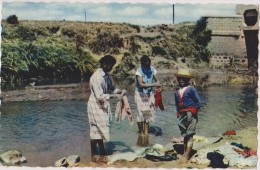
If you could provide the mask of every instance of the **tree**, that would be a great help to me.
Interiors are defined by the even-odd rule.
[[[207,18],[205,17],[201,17],[197,22],[194,29],[191,34],[191,36],[195,41],[195,46],[196,52],[195,57],[198,62],[200,59],[204,61],[209,62],[209,58],[210,54],[209,50],[207,48],[208,43],[211,41],[211,37],[212,31],[207,29]]]
[[[18,21],[18,17],[15,15],[11,15],[9,16],[8,16],[6,20],[8,22],[6,23],[13,24],[18,24],[19,22]]]

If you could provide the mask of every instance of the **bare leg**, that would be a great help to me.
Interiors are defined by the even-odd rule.
[[[144,122],[144,135],[148,135],[149,125],[149,123],[148,122]]]
[[[144,134],[143,125],[144,127],[144,122],[137,122],[140,135],[143,135]]]
[[[193,144],[193,136],[187,136],[189,137],[185,137],[184,140],[184,152],[183,156],[186,161],[187,163],[190,158],[190,154],[192,150]]]

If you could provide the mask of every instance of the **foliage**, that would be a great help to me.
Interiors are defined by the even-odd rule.
[[[194,29],[191,34],[191,38],[193,38],[195,42],[196,45],[195,46],[197,52],[196,53],[195,57],[198,62],[200,59],[204,61],[209,62],[210,53],[208,49],[207,48],[208,43],[211,41],[211,37],[212,31],[207,29],[206,30],[207,22],[207,18],[205,17],[203,17],[198,20],[196,25],[195,25]]]
[[[18,34],[20,39],[23,41],[32,41],[36,40],[36,38],[35,33],[33,29],[29,29],[25,27],[21,26],[19,28],[18,26],[17,34]]]
[[[6,23],[13,24],[18,24],[19,22],[18,21],[18,17],[15,15],[11,15],[9,16],[8,16],[6,20],[8,22]]]
[[[113,73],[120,77],[126,77],[128,74],[128,72],[136,67],[139,61],[137,57],[133,57],[132,55],[127,55],[123,57],[121,62],[120,65],[117,65],[114,70]]]
[[[138,34],[140,31],[140,26],[136,25],[129,25],[134,28],[137,32]]]
[[[53,77],[62,76],[68,71],[72,71],[69,65],[65,63],[69,61],[69,53],[68,49],[61,47],[54,47],[51,45],[47,45],[43,44],[43,45],[38,44],[36,45],[32,43],[21,43],[17,44],[3,44],[2,59],[2,70],[3,76],[5,75],[4,79],[8,79],[8,77],[16,76],[21,77],[25,79],[30,78],[41,76],[39,77],[49,78]]]
[[[39,77],[44,78],[89,78],[95,70],[98,58],[95,56],[106,54],[116,55],[122,57],[122,62],[118,64],[114,71],[118,72],[122,75],[127,75],[131,70],[135,68],[139,61],[136,57],[145,54],[154,54],[163,57],[176,60],[179,57],[187,57],[191,58],[198,57],[198,60],[206,60],[208,56],[206,48],[201,44],[196,44],[204,41],[209,35],[196,33],[193,28],[199,29],[191,24],[185,25],[165,25],[148,28],[143,27],[141,32],[140,26],[125,24],[75,22],[45,21],[20,21],[18,25],[9,24],[4,19],[2,23],[5,29],[4,33],[2,33],[2,59],[1,76],[6,81],[16,81]],[[196,56],[196,51],[201,54]],[[160,32],[163,28],[163,34]]]
[[[133,54],[137,54],[139,50],[141,47],[136,41],[134,37],[131,37],[130,40],[130,46],[129,51]]]
[[[101,52],[106,53],[113,53],[117,54],[119,53],[119,49],[123,47],[123,37],[122,39],[118,33],[103,32],[99,32],[96,38],[90,45],[90,49],[95,53],[96,53],[100,54]]]
[[[49,34],[52,33],[56,33],[61,27],[58,25],[49,26],[41,25],[43,26],[24,24],[24,23],[17,26],[7,25],[7,22],[3,22],[6,31],[2,34],[2,38],[1,73],[2,79],[6,81],[17,82],[21,80],[27,80],[33,78],[44,78],[48,79],[55,78],[76,78],[80,79],[81,77],[90,76],[94,70],[95,61],[93,59],[92,54],[84,51],[84,44],[83,36],[77,36],[77,39],[71,36],[72,37],[69,41],[62,39],[62,35],[67,34],[65,36],[72,35],[70,29],[66,28],[61,35]]]
[[[165,48],[158,46],[153,46],[152,49],[152,55],[159,55],[163,56],[167,55],[167,50],[166,52]]]

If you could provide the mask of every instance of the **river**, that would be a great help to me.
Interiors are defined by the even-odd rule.
[[[55,161],[71,154],[76,154],[80,156],[82,161],[90,161],[89,128],[87,114],[86,115],[87,105],[85,100],[68,100],[66,101],[37,101],[15,102],[6,102],[1,104],[0,131],[0,153],[12,149],[18,150],[26,157],[28,162],[23,165],[33,167],[38,166],[45,167],[54,166]],[[199,114],[199,121],[197,127],[197,135],[209,137],[218,135],[228,130],[237,130],[251,126],[257,126],[257,116],[258,106],[254,88],[246,86],[235,87],[213,86],[203,91],[199,91],[203,104]],[[180,137],[180,132],[178,128],[175,108],[174,103],[173,91],[166,90],[162,92],[165,111],[158,110],[156,114],[156,121],[150,124],[148,142],[151,144],[158,143],[163,145],[168,144],[173,136]],[[119,151],[121,152],[130,150],[132,146],[136,146],[138,141],[138,132],[136,122],[136,116],[137,112],[134,100],[133,92],[129,91],[128,97],[132,111],[134,114],[135,122],[133,126],[129,125],[127,119],[120,123],[112,122],[111,127],[111,141],[105,144],[109,154]],[[115,106],[115,101],[112,101],[112,106]]]

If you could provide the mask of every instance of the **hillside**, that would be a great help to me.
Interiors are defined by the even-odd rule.
[[[16,24],[9,24],[3,19],[2,24],[4,30],[2,34],[2,79],[6,81],[11,81],[15,82],[30,78],[37,79],[48,78],[75,77],[79,78],[83,77],[87,78],[94,70],[97,66],[97,62],[99,58],[106,54],[111,54],[115,56],[117,60],[117,66],[114,70],[114,74],[123,75],[131,74],[131,72],[139,62],[138,59],[144,54],[150,55],[153,60],[153,64],[164,65],[165,63],[169,67],[176,64],[179,58],[183,61],[188,58],[193,59],[195,52],[195,46],[189,35],[195,23],[186,23],[175,25],[158,25],[150,27],[142,27],[125,23],[80,22],[58,21],[20,21]]]
[[[165,85],[173,85],[177,83],[172,74],[180,67],[188,67],[195,75],[195,81],[197,85],[217,83],[215,84],[223,84],[228,82],[235,83],[251,82],[252,77],[247,75],[226,74],[225,70],[214,71],[209,68],[208,63],[203,61],[203,57],[209,58],[210,54],[204,53],[208,49],[199,45],[198,40],[205,42],[205,38],[209,39],[210,37],[194,37],[194,30],[196,30],[198,23],[189,22],[171,25],[157,25],[146,27],[124,23],[84,22],[58,21],[20,21],[14,24],[7,23],[7,21],[3,19],[2,24],[3,29],[2,34],[2,50],[1,63],[2,61],[1,76],[2,82],[10,82],[16,84],[23,84],[27,85],[31,82],[36,82],[36,85],[41,85],[43,81],[47,81],[50,85],[59,82],[77,83],[88,79],[97,67],[99,58],[107,54],[111,54],[116,57],[117,61],[116,65],[112,71],[112,75],[116,78],[120,80],[124,77],[126,83],[131,83],[133,79],[127,79],[127,77],[133,77],[134,71],[139,65],[139,58],[145,54],[151,56],[152,64],[159,70],[160,76],[160,81]],[[198,53],[202,52],[201,59]]]

